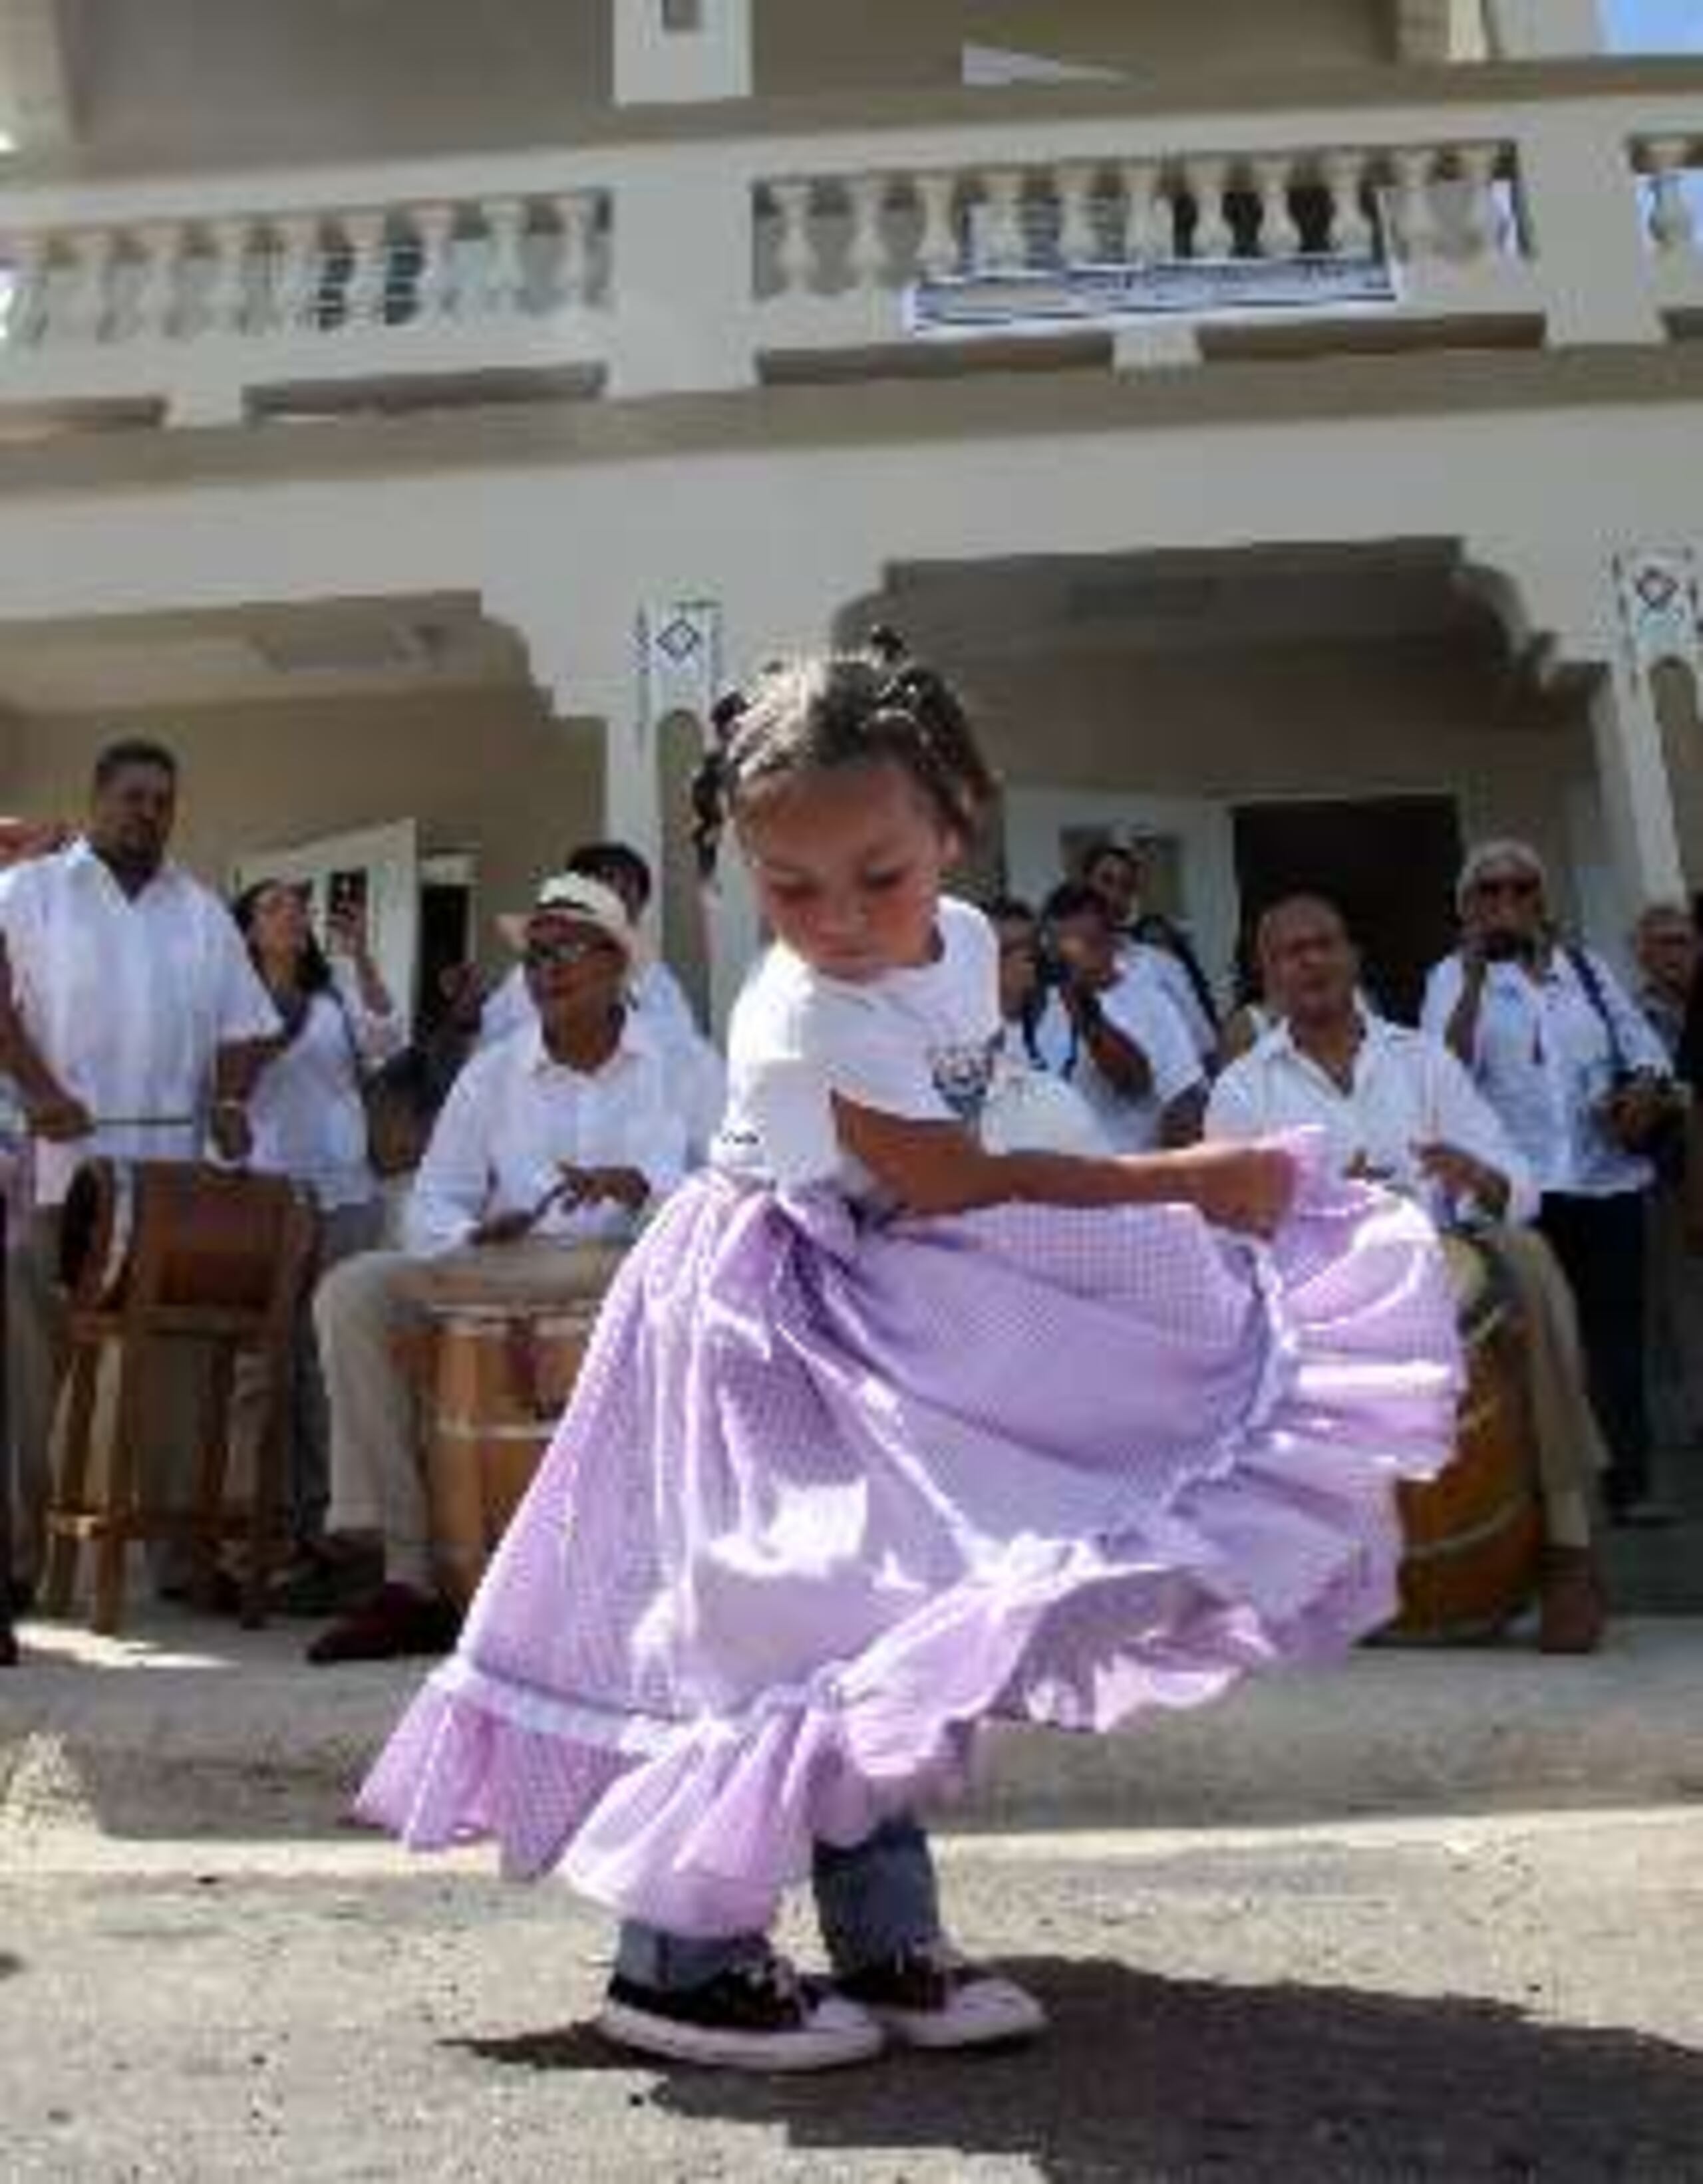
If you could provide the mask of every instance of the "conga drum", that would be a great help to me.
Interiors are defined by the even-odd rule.
[[[565,1245],[535,1240],[465,1253],[421,1270],[416,1292],[432,1324],[426,1423],[426,1468],[435,1563],[446,1595],[463,1604],[472,1598],[496,1546],[532,1482],[573,1389],[600,1306],[625,1253],[613,1245]]]
[[[1530,1421],[1518,1308],[1509,1283],[1493,1256],[1462,1238],[1443,1240],[1455,1290],[1467,1375],[1452,1462],[1435,1480],[1398,1490],[1406,1546],[1399,1577],[1402,1608],[1389,1635],[1438,1644],[1466,1643],[1491,1637],[1528,1606],[1535,1594],[1544,1535],[1538,1469]]]

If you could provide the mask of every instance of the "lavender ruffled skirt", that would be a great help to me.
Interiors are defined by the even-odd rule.
[[[1395,1481],[1433,1476],[1449,1452],[1459,1372],[1454,1306],[1440,1253],[1423,1216],[1390,1197],[1309,1175],[1294,1216],[1270,1249],[1224,1237],[1186,1208],[1092,1212],[1012,1207],[968,1217],[860,1226],[837,1200],[789,1200],[701,1177],[672,1199],[627,1262],[606,1302],[571,1408],[474,1604],[460,1649],[416,1696],[362,1791],[360,1811],[422,1850],[494,1836],[516,1875],[561,1869],[580,1891],[619,1913],[681,1933],[723,1936],[768,1925],[783,1888],[807,1871],[812,1839],[856,1842],[888,1814],[963,1788],[976,1724],[991,1716],[1103,1731],[1143,1708],[1203,1703],[1249,1671],[1333,1658],[1394,1612]]]

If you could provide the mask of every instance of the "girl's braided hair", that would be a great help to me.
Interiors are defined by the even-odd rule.
[[[957,694],[937,671],[908,657],[902,642],[891,629],[877,627],[862,653],[770,663],[761,670],[749,690],[729,694],[713,710],[712,742],[692,783],[693,837],[702,875],[712,876],[725,828],[744,796],[791,774],[887,760],[903,766],[926,798],[943,827],[968,839],[997,789]]]

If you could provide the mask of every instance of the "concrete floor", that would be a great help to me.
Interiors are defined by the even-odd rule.
[[[1703,1813],[1666,1810],[1583,1817],[1405,1821],[1198,1836],[985,1836],[943,1847],[946,1897],[962,1940],[1030,1982],[1054,2015],[1053,2036],[1031,2051],[970,2060],[891,2059],[832,2081],[760,2081],[650,2070],[607,2051],[586,2026],[602,1982],[606,1928],[561,1889],[506,1890],[468,1861],[416,1868],[374,1842],[126,1844],[76,1830],[38,1838],[30,1869],[0,1883],[0,2173],[8,2180],[823,2180],[823,2183],[1191,2184],[1197,2178],[1290,2184],[1690,2184],[1703,2170]]]

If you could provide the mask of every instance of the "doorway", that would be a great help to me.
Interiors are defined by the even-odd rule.
[[[1416,1021],[1427,971],[1455,945],[1453,893],[1463,852],[1458,805],[1449,796],[1415,794],[1359,799],[1285,801],[1237,805],[1232,815],[1237,880],[1247,933],[1266,908],[1293,892],[1317,893],[1339,905],[1363,954],[1366,989],[1377,1009],[1401,1022]]]

